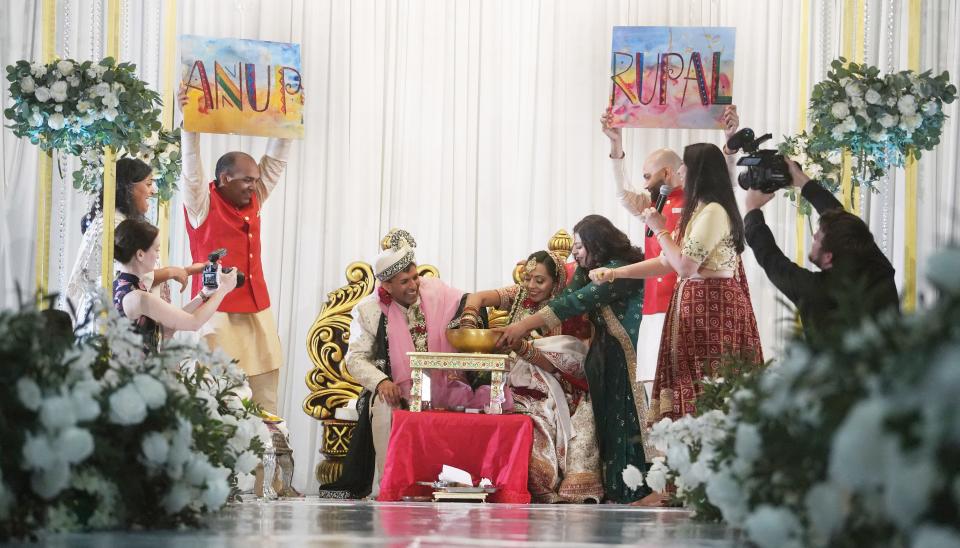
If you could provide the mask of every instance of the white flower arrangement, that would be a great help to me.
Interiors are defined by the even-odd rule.
[[[644,482],[644,478],[640,470],[630,463],[622,472],[622,478],[625,484],[631,489],[635,490],[642,486]]]
[[[74,187],[88,193],[98,194],[102,185],[102,154],[104,147],[111,147],[120,158],[125,155],[142,159],[153,168],[160,200],[168,200],[175,191],[181,167],[179,148],[179,129],[171,132],[162,131],[160,121],[160,96],[136,76],[136,66],[129,63],[117,63],[110,57],[97,62],[60,59],[44,65],[21,60],[6,68],[13,105],[4,111],[5,117],[14,123],[9,126],[18,137],[24,137],[45,150],[56,149],[81,158],[81,166],[73,175]]]
[[[935,77],[928,71],[918,74],[911,71],[902,71],[881,76],[878,68],[864,64],[849,63],[842,57],[832,63],[826,79],[813,88],[809,108],[810,130],[785,139],[780,148],[780,152],[796,159],[807,174],[835,192],[839,189],[841,173],[841,151],[849,151],[853,160],[853,183],[873,189],[875,182],[894,166],[902,166],[908,157],[919,159],[923,151],[932,150],[939,142],[945,118],[942,106],[956,100],[957,88],[950,83],[947,71]]]
[[[149,528],[197,525],[200,515],[220,509],[234,489],[249,485],[270,434],[257,409],[249,400],[243,373],[221,353],[210,352],[205,346],[177,345],[145,357],[141,341],[125,319],[104,301],[98,304],[104,315],[97,333],[77,342],[71,333],[55,334],[43,315],[25,304],[19,311],[0,311],[0,353],[5,365],[0,372],[7,394],[0,404],[0,434],[5,442],[0,454],[0,539],[25,537],[40,532],[140,527]]]
[[[177,182],[182,167],[180,147],[180,128],[170,132],[162,130],[155,131],[139,144],[131,144],[120,147],[117,153],[118,158],[128,157],[138,159],[151,166],[157,190],[157,196],[160,201],[169,201],[177,189]],[[73,173],[74,187],[94,196],[99,193],[102,186],[103,169],[103,155],[101,149],[91,149],[79,156],[80,160],[80,167]]]
[[[663,456],[657,457],[646,475],[646,484],[660,493],[672,482],[680,499],[703,519],[721,519],[743,531],[752,543],[760,547],[801,546],[956,546],[960,541],[960,457],[960,419],[955,398],[960,389],[960,292],[955,281],[960,249],[950,249],[937,254],[930,262],[930,279],[942,292],[940,301],[930,309],[908,317],[891,314],[866,319],[852,334],[812,345],[795,340],[780,361],[741,377],[727,375],[725,383],[705,383],[696,408],[708,410],[699,416],[659,422],[652,427],[651,440]]]

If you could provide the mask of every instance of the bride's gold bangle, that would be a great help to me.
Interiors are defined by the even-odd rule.
[[[658,231],[657,231],[655,235],[655,239],[659,241],[659,238],[664,235],[669,235],[670,231],[666,229],[662,229]]]

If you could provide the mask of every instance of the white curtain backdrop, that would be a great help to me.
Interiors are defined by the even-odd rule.
[[[296,487],[311,493],[316,487],[313,470],[318,459],[319,423],[301,412],[307,371],[306,334],[329,292],[342,285],[345,265],[377,256],[379,238],[392,227],[404,227],[417,238],[419,261],[436,265],[447,282],[467,290],[505,286],[514,262],[543,247],[557,228],[570,228],[587,213],[605,214],[639,243],[643,226],[617,203],[599,119],[607,103],[611,28],[616,25],[735,26],[737,33],[734,97],[743,125],[780,137],[797,131],[801,1],[733,0],[616,1],[576,0],[180,0],[178,33],[301,43],[307,102],[305,139],[295,144],[284,180],[265,205],[263,215],[264,265],[286,359],[280,386],[280,412],[288,421],[297,462]],[[0,306],[15,306],[14,284],[33,291],[37,149],[3,130],[0,199]],[[960,136],[954,103],[939,150],[921,162],[918,260],[922,271],[924,257],[958,237],[957,141]],[[142,77],[158,89],[163,1],[125,1],[121,58],[138,64]],[[960,17],[955,1],[924,0],[923,68],[960,74]],[[103,5],[100,0],[60,0],[58,53],[80,59],[102,57]],[[868,60],[887,70],[888,51],[893,51],[892,68],[900,71],[906,64],[906,7],[901,0],[869,0]],[[64,285],[79,239],[79,220],[91,201],[59,182],[55,181],[51,290]],[[12,0],[0,3],[0,62],[39,58],[39,0]],[[748,252],[744,255],[765,352],[775,357],[792,317]],[[813,1],[810,29],[810,87],[824,77],[826,64],[839,54],[841,0]],[[883,225],[889,234],[888,248],[901,281],[904,262],[902,172],[893,174],[886,209],[881,195],[871,196],[868,218],[879,242]],[[722,143],[720,131],[625,130],[628,167],[636,181],[646,152],[703,141]],[[208,176],[218,156],[232,149],[262,154],[265,139],[207,134],[201,139]],[[765,208],[767,218],[788,256],[795,255],[795,210],[780,197]],[[172,203],[171,262],[184,265],[190,261],[179,200]]]

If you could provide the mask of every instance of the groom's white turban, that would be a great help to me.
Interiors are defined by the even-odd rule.
[[[376,260],[375,266],[376,278],[382,282],[390,279],[407,268],[415,262],[414,248],[416,247],[416,242],[408,232],[398,229],[393,229],[381,240],[381,246],[383,250]]]

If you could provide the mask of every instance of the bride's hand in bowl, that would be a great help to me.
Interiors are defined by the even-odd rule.
[[[508,348],[512,349],[529,333],[517,324],[513,324],[504,328],[494,328],[493,331],[500,334],[497,344],[497,348]]]

